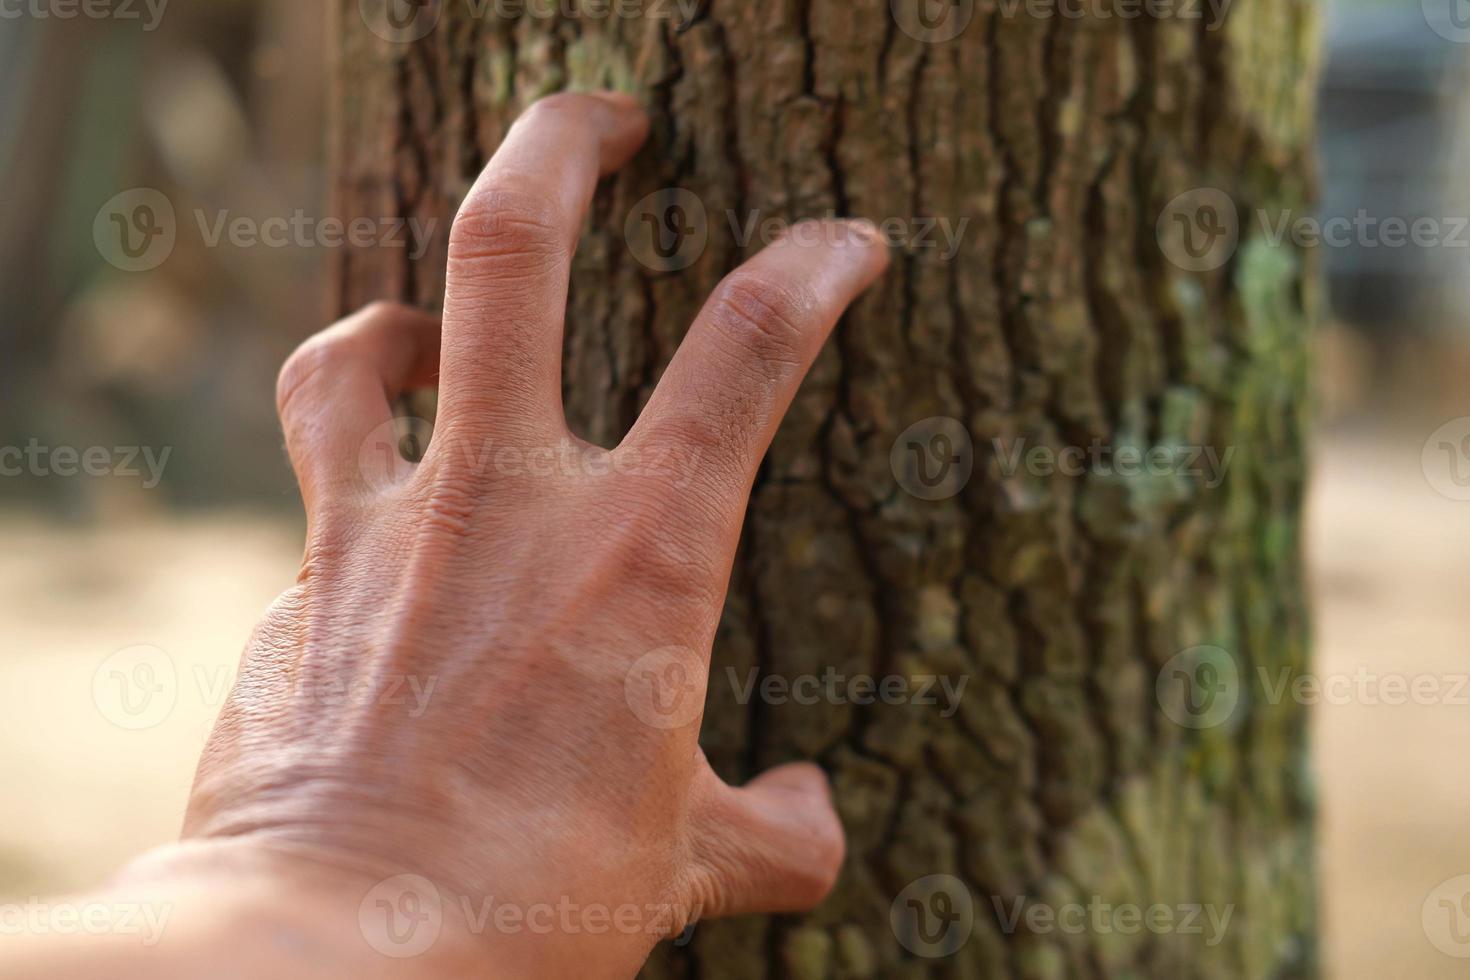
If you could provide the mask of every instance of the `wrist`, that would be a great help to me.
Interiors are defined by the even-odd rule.
[[[522,977],[610,980],[633,977],[665,931],[683,929],[682,921],[661,922],[665,906],[647,905],[645,914],[620,923],[603,904],[568,899],[520,901],[506,895],[464,894],[457,887],[386,867],[365,871],[357,860],[291,844],[233,838],[184,842],[144,855],[117,875],[102,900],[148,908],[163,927],[153,948],[179,976],[258,977],[286,980],[342,976],[399,978]]]
[[[84,963],[148,962],[149,975],[166,980],[203,976],[300,980],[341,976],[415,978],[499,975],[487,968],[487,954],[451,923],[440,928],[431,943],[412,943],[403,932],[390,935],[375,926],[367,897],[374,883],[353,872],[311,856],[239,840],[185,842],[148,853],[122,870],[99,894],[85,901],[149,924],[147,933],[127,935],[114,931],[65,944],[69,962],[78,963],[77,976],[99,976]],[[46,953],[54,952],[56,935]]]

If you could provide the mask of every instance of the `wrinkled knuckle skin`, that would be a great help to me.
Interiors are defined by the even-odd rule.
[[[420,517],[420,526],[455,543],[472,537],[479,500],[476,494],[467,480],[452,475],[447,477],[442,476],[432,481],[425,496]]]
[[[714,562],[709,548],[691,534],[661,529],[657,534],[649,536],[628,559],[631,566],[642,566],[652,577],[664,585],[669,593],[682,594],[701,602],[714,602],[720,597],[714,596]]]
[[[612,566],[621,580],[640,582],[648,593],[667,599],[683,598],[702,605],[722,604],[723,591],[719,581],[717,555],[711,544],[697,529],[687,528],[671,517],[662,502],[646,501],[618,510],[609,510],[605,517],[608,539],[613,551]]]
[[[503,276],[516,277],[565,256],[568,248],[565,217],[554,202],[514,190],[495,188],[478,191],[466,201],[450,230],[449,265],[460,276],[468,273],[493,279]]]
[[[764,360],[778,362],[797,362],[809,344],[809,335],[813,328],[814,300],[808,291],[800,287],[773,283],[750,274],[737,273],[720,286],[714,298],[712,317],[715,324],[739,350],[752,352]]]

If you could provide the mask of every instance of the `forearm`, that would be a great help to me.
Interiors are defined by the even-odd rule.
[[[20,937],[9,938],[0,977],[91,980],[103,975],[118,980],[195,980],[199,977],[286,980],[319,980],[346,976],[420,978],[487,976],[473,949],[460,938],[446,938],[419,956],[394,959],[374,950],[363,933],[358,914],[362,896],[331,873],[284,860],[236,845],[186,844],[157,851],[130,866],[97,894],[53,901],[13,917]]]
[[[182,844],[156,851],[135,862],[96,895],[51,901],[13,915],[0,980],[96,980],[195,980],[204,976],[226,980],[334,980],[345,977],[439,980],[465,978],[573,977],[591,980],[633,977],[659,936],[643,920],[630,929],[574,922],[571,928],[555,917],[539,923],[516,904],[437,893],[435,903],[391,876],[382,880],[236,842]]]

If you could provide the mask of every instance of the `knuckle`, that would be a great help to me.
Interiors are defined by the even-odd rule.
[[[564,91],[549,94],[540,98],[531,104],[522,116],[523,119],[531,119],[539,116],[569,114],[585,114],[595,103],[592,97],[582,93]]]
[[[374,325],[395,322],[416,312],[410,307],[403,304],[383,299],[378,299],[369,302],[361,309],[355,318],[365,325]]]
[[[607,526],[614,529],[611,538],[618,565],[630,580],[638,581],[651,593],[663,597],[686,597],[698,603],[717,603],[719,598],[715,593],[717,560],[712,546],[698,530],[672,518],[665,501],[647,500],[618,512],[609,512]]]
[[[500,188],[478,190],[466,201],[455,220],[450,235],[449,264],[462,272],[468,268],[483,276],[518,275],[528,266],[537,267],[566,255],[568,248],[566,229],[568,224],[556,203],[533,194]]]
[[[661,571],[668,579],[687,585],[703,581],[711,571],[712,563],[709,547],[689,533],[665,527],[638,540],[635,560],[644,562],[653,569]]]
[[[343,346],[345,342],[342,334],[329,331],[314,336],[305,341],[287,358],[277,378],[276,397],[278,414],[284,418],[302,393],[327,376],[344,355]]]
[[[351,339],[389,336],[420,329],[439,328],[440,316],[413,305],[390,300],[380,299],[369,302],[356,313],[334,328],[332,332],[342,335],[344,339]]]
[[[453,541],[466,540],[472,535],[479,498],[470,488],[468,482],[454,477],[437,479],[431,483],[425,495],[421,517],[422,526],[431,533]]]
[[[712,309],[714,323],[740,348],[753,351],[764,359],[783,361],[798,360],[807,346],[815,302],[809,290],[803,287],[772,282],[750,273],[736,272],[717,289]]]

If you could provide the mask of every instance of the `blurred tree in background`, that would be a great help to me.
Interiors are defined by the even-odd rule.
[[[0,496],[60,505],[74,514],[172,504],[263,502],[295,507],[269,395],[278,365],[294,344],[320,326],[325,314],[320,283],[326,260],[320,248],[246,249],[211,243],[200,231],[224,212],[260,221],[274,215],[322,214],[323,19],[320,10],[286,0],[215,0],[208,4],[172,4],[151,31],[135,20],[8,18],[0,25],[0,175],[5,181],[6,220],[0,226],[0,296],[4,296],[0,366],[0,443],[23,446],[33,437],[46,444],[171,447],[169,478],[160,494],[144,498],[129,481],[70,481],[60,488],[22,479],[0,481]],[[157,189],[171,201],[176,215],[177,245],[162,266],[144,272],[127,272],[110,265],[93,240],[93,220],[109,198],[134,186]]]

